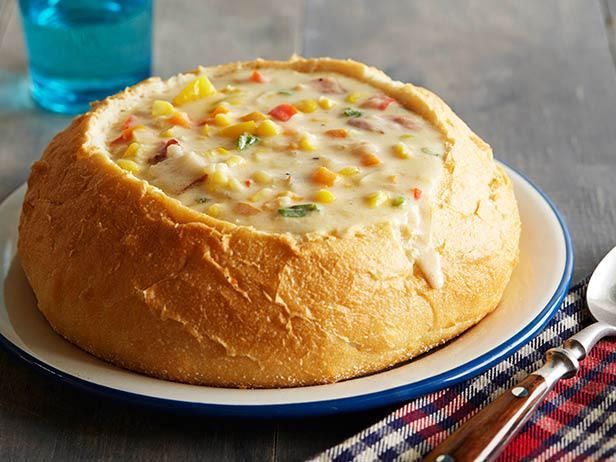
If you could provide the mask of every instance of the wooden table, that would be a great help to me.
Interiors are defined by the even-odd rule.
[[[308,56],[351,57],[378,66],[397,79],[424,85],[441,95],[473,129],[492,145],[496,156],[528,175],[552,197],[566,218],[572,233],[576,252],[575,279],[585,276],[616,242],[616,106],[615,36],[616,0],[530,0],[364,1],[300,0],[241,1],[211,0],[206,2],[158,0],[156,13],[155,72],[163,77],[194,66],[255,57],[285,58],[294,52]],[[168,460],[302,460],[345,438],[383,417],[389,410],[385,408],[356,415],[285,421],[243,422],[173,415],[122,405],[63,386],[33,370],[2,350],[0,354],[0,460],[141,460],[150,462]],[[29,99],[18,11],[14,1],[0,0],[0,200],[26,180],[29,167],[55,132],[67,125],[68,118],[39,111]]]

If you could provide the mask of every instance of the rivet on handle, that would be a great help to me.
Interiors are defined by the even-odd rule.
[[[447,454],[442,454],[438,456],[437,456],[435,460],[437,462],[455,462],[455,459],[451,456]]]
[[[528,389],[524,387],[518,386],[511,390],[511,392],[515,397],[520,398],[528,396]]]

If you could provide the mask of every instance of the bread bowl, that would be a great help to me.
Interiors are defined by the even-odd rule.
[[[442,100],[424,88],[393,81],[380,71],[352,60],[293,58],[286,62],[258,60],[198,69],[163,81],[154,77],[99,103],[54,138],[31,172],[20,222],[18,252],[43,315],[60,335],[91,354],[122,367],[168,380],[228,387],[284,387],[328,383],[375,372],[410,359],[457,336],[495,309],[517,262],[520,227],[518,210],[509,178],[494,161],[490,149]]]

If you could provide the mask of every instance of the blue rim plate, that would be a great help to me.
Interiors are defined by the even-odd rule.
[[[413,361],[379,373],[334,384],[290,389],[244,390],[187,385],[151,378],[115,367],[97,359],[73,346],[53,332],[36,308],[36,302],[15,255],[17,224],[26,185],[16,191],[0,205],[0,247],[3,255],[1,267],[4,278],[4,294],[0,308],[0,343],[29,364],[68,384],[115,399],[181,412],[225,416],[262,417],[297,417],[358,411],[397,403],[444,388],[476,375],[510,355],[538,334],[557,311],[568,290],[573,270],[573,253],[570,235],[561,215],[547,195],[525,177],[508,166],[504,166],[513,181],[522,219],[522,232],[520,261],[498,309],[461,336],[442,347]]]

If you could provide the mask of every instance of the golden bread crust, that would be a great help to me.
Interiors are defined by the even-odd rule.
[[[433,210],[433,240],[442,258],[445,283],[441,290],[430,287],[418,267],[409,261],[390,224],[365,227],[346,237],[296,236],[264,233],[211,218],[184,206],[117,167],[104,150],[104,131],[129,105],[150,92],[192,77],[184,73],[167,83],[153,78],[102,102],[54,138],[39,161],[32,168],[20,223],[18,250],[22,265],[38,300],[39,307],[54,329],[74,344],[111,363],[158,377],[188,383],[241,387],[280,387],[327,383],[378,371],[413,357],[460,334],[496,308],[518,258],[520,223],[510,178],[494,163],[490,147],[475,135],[438,97],[423,88],[392,81],[378,70],[353,61],[293,58],[287,62],[255,61],[195,70],[213,75],[245,67],[291,68],[302,71],[334,71],[371,83],[432,123],[446,138],[445,172]]]

